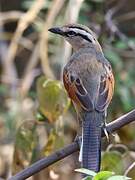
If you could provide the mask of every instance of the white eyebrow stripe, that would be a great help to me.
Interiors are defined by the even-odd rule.
[[[75,32],[86,36],[94,43],[95,43],[95,41],[92,35],[84,30],[79,29],[75,28],[70,28],[71,30]]]

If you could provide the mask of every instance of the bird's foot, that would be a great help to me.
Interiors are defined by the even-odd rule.
[[[78,135],[75,137],[75,141],[79,144],[80,149],[79,156],[79,162],[82,162],[82,146],[83,142],[82,141],[82,137]]]
[[[82,137],[78,135],[77,134],[74,140],[75,141],[79,144],[79,147],[81,147],[82,139]]]
[[[102,127],[105,135],[107,139],[108,142],[110,142],[109,134],[106,128],[106,123],[104,123]]]

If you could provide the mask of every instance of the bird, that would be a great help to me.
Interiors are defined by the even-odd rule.
[[[73,49],[73,53],[67,63],[63,69],[63,82],[66,90],[73,103],[76,110],[78,119],[81,123],[82,130],[82,134],[80,151],[79,160],[81,161],[82,167],[91,170],[95,172],[99,172],[101,164],[101,136],[102,128],[106,131],[106,123],[107,109],[112,99],[114,91],[114,78],[111,65],[109,61],[105,57],[101,47],[94,32],[85,25],[77,24],[68,24],[63,26],[53,27],[48,30],[51,32],[57,34],[63,37],[67,41],[69,42]]]

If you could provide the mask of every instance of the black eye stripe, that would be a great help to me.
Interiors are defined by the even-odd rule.
[[[85,35],[78,33],[77,35],[82,37],[84,39],[92,43],[92,40],[91,40]]]
[[[70,35],[75,36],[79,36],[88,41],[91,43],[92,43],[92,40],[91,40],[85,35],[78,33],[77,33],[73,31],[68,31],[70,32],[65,32],[64,35],[68,37],[72,36]]]
[[[76,32],[72,31],[70,31],[66,34],[71,35],[76,35]]]

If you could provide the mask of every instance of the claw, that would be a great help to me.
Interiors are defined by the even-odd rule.
[[[103,127],[104,132],[107,139],[108,143],[110,142],[109,133],[107,131],[106,127]]]
[[[107,131],[106,127],[107,123],[106,122],[107,112],[106,110],[104,116],[103,127],[102,125],[104,133],[107,139],[108,143],[110,142],[109,133]]]
[[[102,125],[104,133],[107,139],[108,143],[110,142],[109,133],[107,132],[106,125],[107,124],[106,121],[106,119],[103,123],[103,127]]]
[[[82,138],[82,137],[78,135],[77,134],[74,140],[74,141],[78,141],[77,142],[81,148]]]
[[[79,157],[79,162],[82,162],[82,158],[83,150],[83,130],[82,132],[82,136],[78,136],[78,134],[75,139],[78,143],[80,148]]]
[[[111,135],[114,137],[117,135],[113,133]]]

